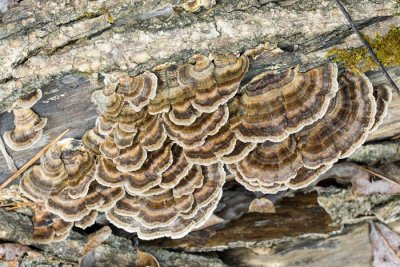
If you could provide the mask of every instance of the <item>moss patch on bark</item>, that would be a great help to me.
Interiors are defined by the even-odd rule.
[[[381,35],[376,33],[375,37],[365,36],[367,40],[375,52],[378,58],[384,65],[389,67],[393,66],[400,65],[400,27],[392,26],[386,35]],[[367,48],[363,47],[357,47],[359,48],[342,49],[334,48],[329,51],[327,55],[329,57],[333,56],[336,62],[343,62],[346,67],[351,69],[354,71],[364,72],[377,69],[377,65],[368,54]]]

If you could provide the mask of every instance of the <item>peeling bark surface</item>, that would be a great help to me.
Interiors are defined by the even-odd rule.
[[[13,128],[13,115],[6,111],[16,99],[38,89],[42,90],[43,98],[32,110],[49,119],[40,142],[28,150],[21,152],[8,150],[18,169],[63,130],[71,128],[66,136],[80,139],[85,132],[94,126],[97,113],[91,99],[91,93],[104,87],[102,72],[121,71],[135,75],[167,62],[183,63],[196,53],[205,54],[234,52],[239,53],[264,45],[271,48],[271,53],[250,60],[249,70],[242,81],[241,87],[264,70],[280,70],[299,65],[303,71],[327,61],[326,52],[334,46],[344,48],[361,46],[338,8],[332,0],[275,0],[221,0],[211,9],[201,8],[195,14],[182,9],[183,0],[149,1],[133,0],[100,1],[70,0],[45,1],[39,0],[0,1],[0,135]],[[232,181],[225,188],[224,196],[215,213],[224,222],[192,233],[185,238],[173,240],[167,238],[135,244],[135,236],[113,228],[113,235],[85,257],[84,266],[134,266],[136,261],[136,246],[154,256],[162,266],[369,266],[371,257],[367,220],[374,218],[398,227],[398,213],[399,197],[380,194],[356,197],[347,186],[329,183],[315,190],[296,193],[288,192],[266,197],[275,203],[276,213],[248,213],[250,202],[261,195],[246,192]],[[75,231],[67,240],[49,245],[32,244],[32,223],[29,213],[8,212],[0,207],[0,241],[24,243],[43,255],[39,258],[28,255],[22,258],[21,266],[77,264],[88,238],[87,234],[95,230]],[[371,166],[389,165],[399,161],[400,147],[398,141],[375,142],[400,136],[400,97],[394,92],[388,115],[380,127],[367,138],[370,143],[359,148],[348,160]],[[391,25],[400,25],[400,3],[396,0],[347,0],[345,5],[360,29],[370,35],[385,34]],[[0,154],[0,184],[13,173],[8,168],[6,160]],[[366,74],[375,86],[386,82],[381,71],[372,71]],[[389,72],[396,82],[400,85],[400,67],[392,67]],[[99,220],[97,224],[108,224]]]

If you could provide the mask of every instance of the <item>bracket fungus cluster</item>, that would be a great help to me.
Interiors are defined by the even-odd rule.
[[[13,106],[12,109],[14,116],[14,121],[15,127],[13,130],[5,132],[3,136],[4,140],[8,147],[16,151],[25,150],[29,148],[35,144],[39,141],[43,133],[43,129],[47,123],[47,118],[42,118],[31,109],[42,97],[42,93],[40,89],[39,89],[16,101]]]
[[[366,77],[346,70],[338,75],[337,65],[330,63],[301,73],[296,67],[282,72],[264,72],[240,88],[241,82],[249,67],[248,57],[229,54],[210,57],[196,55],[184,64],[163,65],[135,77],[117,72],[105,75],[105,88],[93,93],[92,97],[99,114],[94,128],[85,133],[81,141],[67,139],[60,142],[43,156],[40,165],[32,167],[24,175],[20,185],[21,191],[34,201],[41,203],[42,211],[38,211],[35,227],[39,240],[59,240],[72,225],[84,228],[94,223],[98,213],[104,213],[109,222],[129,232],[135,232],[142,240],[163,237],[179,238],[200,227],[209,219],[220,200],[227,172],[233,175],[237,181],[249,190],[272,194],[281,190],[302,188],[313,182],[339,159],[349,156],[381,122],[391,98],[391,91],[385,85],[374,89]]]

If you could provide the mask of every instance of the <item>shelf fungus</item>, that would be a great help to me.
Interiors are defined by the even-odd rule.
[[[13,111],[15,128],[13,130],[5,132],[3,136],[4,140],[8,147],[16,151],[25,150],[38,143],[42,136],[43,130],[47,123],[47,118],[41,118],[38,114],[34,112],[31,108],[42,96],[42,92],[38,89],[32,93],[20,99],[14,103],[12,111]]]
[[[373,88],[366,76],[345,70],[338,76],[337,66],[332,62],[301,73],[298,66],[282,72],[264,72],[240,87],[249,66],[248,57],[230,54],[209,56],[195,55],[185,64],[165,64],[135,77],[119,72],[105,74],[105,88],[92,94],[92,100],[97,107],[98,115],[94,128],[86,132],[81,141],[66,139],[56,144],[42,156],[40,164],[32,167],[24,173],[19,186],[23,194],[40,206],[34,217],[34,236],[44,243],[64,238],[73,225],[82,228],[91,226],[102,212],[112,224],[129,232],[137,233],[139,238],[149,240],[163,237],[180,238],[205,224],[215,210],[222,195],[227,172],[248,190],[271,194],[284,190],[304,188],[313,183],[338,160],[347,157],[366,140],[368,134],[379,126],[386,114],[391,97],[391,90],[384,85]],[[31,95],[33,100],[21,99],[14,111],[26,110],[20,120],[33,120],[29,127],[40,124],[37,115],[30,110],[31,104],[39,97]],[[192,1],[199,5],[203,1]]]
[[[123,76],[119,78],[119,83],[117,87],[117,93],[123,95],[125,100],[129,103],[136,112],[140,111],[140,110],[150,102],[150,100],[154,98],[156,94],[157,84],[157,76],[150,72],[144,72],[144,73],[135,77]]]
[[[240,83],[248,69],[249,61],[245,55],[238,57],[232,54],[226,55],[215,55],[213,61],[202,55],[193,56],[188,63],[179,66],[175,64],[168,66],[164,66],[157,69],[159,77],[159,85],[156,97],[149,103],[149,114],[155,114],[164,113],[163,118],[170,132],[174,132],[174,128],[181,128],[188,127],[200,122],[207,116],[203,113],[215,114],[219,110],[237,93]],[[170,133],[170,139],[174,138],[174,133]],[[195,143],[188,146],[194,146],[200,143]]]
[[[178,125],[191,125],[202,113],[194,109],[190,101],[196,96],[193,88],[179,84],[178,79],[178,70],[179,66],[175,64],[167,66],[163,66],[157,69],[157,72],[159,76],[159,84],[156,96],[149,104],[149,113],[153,115],[163,113],[168,113],[169,119],[174,123]]]
[[[219,163],[208,166],[196,167],[198,175],[191,175],[190,171],[178,184],[178,188],[182,188],[180,194],[176,195],[172,189],[158,194],[144,197],[128,195],[121,199],[114,208],[106,213],[108,220],[118,227],[130,232],[137,232],[139,238],[148,240],[159,238],[165,236],[175,238],[181,238],[194,229],[205,223],[212,214],[222,195],[222,189],[225,179],[225,174],[222,164]],[[193,184],[192,180],[197,180]]]
[[[225,105],[218,108],[215,112],[211,113],[204,113],[196,119],[194,123],[188,126],[181,126],[177,125],[170,121],[169,117],[163,114],[163,120],[164,124],[168,137],[179,145],[184,148],[192,148],[202,146],[206,140],[207,136],[216,134],[220,129],[227,122],[229,115],[228,107]]]
[[[94,179],[94,168],[95,164],[94,159],[83,147],[80,141],[71,139],[64,139],[48,150],[41,158],[41,163],[32,167],[25,172],[20,182],[20,190],[30,199],[37,202],[43,202],[49,198],[57,195],[64,191],[72,198],[78,198],[87,194],[90,184]]]
[[[375,122],[371,130],[371,131],[375,131],[382,123],[388,112],[390,101],[391,103],[392,97],[392,91],[390,87],[387,85],[383,84],[375,87],[374,88],[373,94],[376,100],[377,106],[377,110],[375,118]]]
[[[326,112],[331,99],[334,97],[338,89],[337,76],[337,66],[334,64],[327,64],[310,70],[302,74],[297,68],[289,69],[282,73],[278,73],[265,72],[257,76],[243,88],[243,94],[239,97],[238,110],[236,114],[230,118],[231,126],[238,139],[244,142],[263,142],[267,141],[278,142],[282,141],[291,134],[299,131],[305,126],[313,123],[322,117]]]
[[[124,186],[125,190],[129,193],[135,195],[146,191],[152,187],[158,185],[161,181],[161,174],[168,169],[173,162],[173,158],[171,148],[171,143],[165,144],[162,148],[148,154],[147,158],[139,169],[129,172],[122,172],[118,170],[116,166],[111,160],[104,158],[100,158],[96,171],[96,180],[101,184],[105,186],[112,187]],[[126,160],[131,160],[128,156]]]
[[[64,139],[53,146],[41,157],[40,164],[32,167],[25,172],[20,182],[20,190],[27,197],[33,201],[37,202],[40,209],[34,210],[35,214],[34,221],[34,237],[39,242],[43,243],[64,239],[75,222],[82,227],[87,227],[90,223],[94,223],[94,213],[90,211],[95,209],[99,211],[105,210],[112,207],[116,201],[123,197],[125,192],[120,188],[119,192],[114,192],[116,188],[104,188],[94,183],[95,159],[83,146],[81,141],[70,139]],[[61,229],[65,229],[60,233]]]
[[[229,125],[227,124],[221,128],[216,134],[208,136],[205,140],[203,145],[195,148],[184,149],[184,153],[187,160],[192,163],[196,164],[205,165],[210,165],[219,162],[223,156],[228,155],[234,151],[236,144],[236,139],[234,133],[230,131]]]
[[[292,134],[281,142],[272,142],[268,141],[261,143],[242,160],[229,166],[229,170],[236,176],[237,181],[249,189],[266,193],[288,188],[296,189],[304,187],[315,181],[320,174],[329,169],[331,165],[341,158],[347,157],[365,141],[376,120],[376,101],[373,95],[373,88],[367,77],[346,70],[338,79],[339,89],[335,97],[331,99],[326,114],[314,123],[305,127],[297,133]]]
[[[244,55],[238,58],[232,54],[226,55],[216,55],[213,61],[202,55],[197,55],[192,57],[189,62],[180,66],[178,72],[178,81],[180,85],[190,88],[194,91],[195,96],[191,101],[192,106],[197,110],[203,113],[211,113],[218,109],[218,107],[228,102],[237,92],[241,81],[248,69],[249,62],[247,57]]]
[[[35,243],[45,244],[49,244],[52,242],[60,241],[66,238],[73,226],[74,223],[66,222],[57,216],[51,213],[46,210],[43,204],[37,204],[33,210],[33,219],[32,217],[33,225],[33,233],[32,238]]]

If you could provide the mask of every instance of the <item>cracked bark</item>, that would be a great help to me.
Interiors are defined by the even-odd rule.
[[[202,9],[199,13],[187,13],[177,7],[185,1],[177,0],[155,1],[130,1],[126,0],[106,1],[63,1],[19,0],[2,16],[0,24],[0,134],[12,128],[12,114],[5,112],[12,102],[36,88],[41,88],[44,94],[42,101],[34,106],[34,110],[49,120],[42,139],[37,145],[28,151],[18,152],[9,151],[19,168],[53,138],[67,128],[72,129],[66,137],[80,138],[86,130],[92,127],[97,114],[90,100],[91,93],[103,86],[97,74],[115,70],[122,70],[134,75],[166,62],[182,63],[195,53],[209,54],[213,53],[242,52],[266,43],[284,51],[252,60],[243,85],[263,70],[279,70],[299,64],[305,70],[326,61],[325,53],[334,46],[351,47],[360,46],[359,40],[353,35],[345,19],[332,0],[275,0],[217,1],[217,5],[209,10]],[[203,266],[222,266],[233,263],[229,259],[240,262],[250,255],[258,254],[254,247],[275,248],[257,259],[265,261],[280,261],[290,265],[281,258],[296,252],[300,263],[308,258],[299,252],[299,247],[307,248],[310,253],[316,247],[330,248],[324,242],[336,242],[331,251],[334,255],[341,244],[363,244],[364,248],[368,247],[365,235],[355,234],[365,231],[365,224],[349,226],[346,230],[338,226],[330,226],[331,218],[317,203],[316,193],[304,195],[300,193],[291,200],[281,202],[276,215],[246,215],[222,228],[202,231],[192,234],[188,238],[176,241],[163,240],[141,244],[143,249],[153,253],[163,266],[174,266],[205,262]],[[384,34],[391,25],[400,25],[398,0],[347,0],[346,7],[364,33],[373,34],[377,32]],[[30,244],[29,236],[30,224],[29,217],[20,214],[2,212],[0,223],[0,239]],[[369,137],[369,142],[389,138],[400,134],[400,99],[395,93],[388,117],[382,126]],[[78,253],[61,247],[82,246],[86,239],[84,234],[75,232],[71,238],[54,246],[33,246],[47,255],[51,255],[59,262],[75,262],[77,258],[68,258],[67,253]],[[113,236],[111,240],[101,248],[105,255],[118,254],[125,263],[133,262],[136,256],[129,239]],[[2,157],[0,163],[0,183],[12,174]],[[377,71],[367,73],[374,85],[385,82],[381,73]],[[347,192],[327,189],[326,197],[334,201]],[[256,238],[251,224],[271,226]],[[369,258],[368,249],[341,258],[357,260],[357,256]],[[291,219],[291,214],[297,214],[299,220],[316,222],[297,228],[298,221]],[[400,83],[400,67],[396,67],[389,70],[396,81]],[[389,147],[384,145],[376,153],[377,162],[388,153],[381,152]],[[366,156],[354,160],[368,163],[364,158],[370,158],[371,149],[364,147]],[[224,250],[218,254],[191,254],[200,251]],[[362,199],[363,203],[377,205],[377,210],[383,202],[374,202],[370,199]],[[278,232],[279,224],[283,219],[290,227]],[[170,252],[169,248],[180,248],[191,252]],[[327,261],[316,261],[316,266],[326,266]],[[397,198],[384,201],[396,204]],[[237,241],[226,237],[238,237]],[[337,231],[341,232],[339,236],[334,236]],[[240,237],[235,234],[242,230]]]

